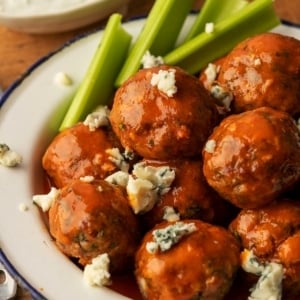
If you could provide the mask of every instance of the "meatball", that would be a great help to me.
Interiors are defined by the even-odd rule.
[[[185,220],[176,222],[166,222],[156,225],[153,230],[149,231],[145,236],[136,254],[136,266],[135,273],[139,287],[145,299],[153,300],[156,299],[212,299],[217,300],[223,298],[230,288],[234,277],[239,267],[239,258],[240,248],[238,243],[228,230],[204,222],[199,220]]]
[[[202,160],[176,160],[165,162],[149,160],[145,160],[147,165],[156,166],[163,165],[168,166],[175,171],[175,178],[168,192],[160,196],[159,200],[153,208],[142,216],[142,220],[150,228],[164,220],[168,219],[168,212],[171,211],[170,217],[173,217],[173,213],[175,212],[179,219],[199,219],[211,223],[226,224],[233,219],[233,214],[236,215],[236,210],[228,202],[223,200],[207,183],[202,170]]]
[[[207,142],[203,152],[203,170],[207,181],[221,196],[240,208],[255,208],[269,203],[279,196],[285,191],[290,188],[299,180],[300,174],[300,138],[299,131],[293,119],[286,113],[266,107],[262,107],[254,110],[245,112],[237,115],[232,115],[224,119],[214,130]]]
[[[260,209],[246,209],[241,211],[234,221],[230,224],[229,229],[241,242],[243,248],[251,250],[261,263],[264,263],[273,261],[282,264],[284,271],[284,277],[283,282],[284,294],[293,294],[300,293],[300,270],[299,266],[300,256],[300,202],[295,200],[282,199]]]
[[[116,92],[110,116],[110,122],[116,134],[120,140],[124,148],[132,150],[141,156],[145,158],[161,160],[195,156],[201,154],[201,149],[216,123],[218,118],[217,111],[212,99],[208,94],[197,78],[187,73],[179,68],[164,65],[147,69],[142,69],[126,81]],[[169,87],[172,91],[162,89],[173,79],[176,81],[174,86]],[[160,78],[157,84],[152,79]],[[167,82],[163,82],[164,78]]]
[[[300,114],[300,41],[294,38],[274,33],[264,33],[245,40],[236,46],[223,60],[216,80],[219,85],[233,94],[232,109],[235,113],[253,109],[264,106],[270,107],[287,112],[292,115]]]
[[[86,176],[93,176],[98,179],[103,179],[119,169],[118,165],[114,160],[110,151],[113,149],[122,149],[120,144],[111,129],[104,127],[99,128],[94,131],[89,130],[89,127],[84,125],[83,123],[78,123],[78,124],[59,133],[52,141],[46,150],[43,156],[42,163],[43,166],[54,185],[59,188],[69,183],[71,180]]]
[[[112,272],[119,272],[124,270],[133,260],[134,254],[140,241],[139,224],[129,205],[124,191],[116,186],[110,184],[103,180],[96,180],[92,182],[85,182],[81,180],[75,180],[62,188],[54,202],[51,206],[49,212],[49,226],[51,235],[55,238],[56,243],[60,250],[68,256],[77,259],[79,263],[83,266],[91,262],[92,259],[103,253],[107,253],[111,263],[110,267]]]

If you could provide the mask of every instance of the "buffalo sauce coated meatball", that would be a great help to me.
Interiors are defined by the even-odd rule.
[[[126,81],[116,92],[110,116],[111,124],[116,134],[124,147],[134,151],[144,158],[159,159],[157,160],[171,159],[179,157],[188,157],[202,154],[201,149],[217,120],[217,111],[212,99],[200,83],[198,79],[190,75],[178,67],[171,67],[164,65],[147,69],[142,69]]]
[[[300,259],[300,202],[295,200],[282,199],[260,209],[246,209],[241,211],[234,221],[230,224],[229,229],[241,242],[243,248],[251,250],[261,263],[272,262],[276,262],[282,264],[284,272],[283,282],[284,296],[300,293],[300,269],[299,265]]]
[[[103,179],[119,169],[116,163],[113,161],[109,150],[114,149],[121,149],[121,146],[114,134],[108,127],[102,127],[92,131],[82,123],[78,123],[78,124],[59,133],[53,140],[46,150],[43,157],[42,164],[48,175],[56,187],[62,187],[74,179],[78,179],[85,176],[93,176],[98,179]]]
[[[225,58],[222,62],[219,73],[216,80],[220,85],[232,93],[234,97],[232,104],[233,112],[240,112],[264,106],[268,106],[295,115],[300,113],[300,41],[294,38],[274,33],[264,33],[245,40],[236,46]]]
[[[226,201],[219,196],[207,183],[202,170],[203,165],[201,160],[176,160],[164,162],[149,160],[145,160],[146,165],[155,166],[163,165],[172,168],[175,172],[175,178],[168,192],[160,196],[159,200],[151,210],[141,216],[144,223],[151,227],[164,220],[168,219],[169,212],[171,213],[170,217],[173,218],[173,213],[177,214],[180,219],[199,219],[210,223],[219,224],[228,224],[228,222],[232,220],[232,216],[236,214],[236,210]]]
[[[135,273],[139,287],[145,299],[154,300],[159,299],[163,300],[192,299],[215,300],[222,299],[230,288],[239,265],[239,258],[240,248],[238,243],[228,230],[197,220],[185,220],[174,222],[166,222],[158,224],[150,231],[145,236],[136,255],[136,266]]]
[[[269,108],[265,107],[235,115],[232,115],[226,118],[216,127],[206,143],[203,153],[203,171],[208,183],[223,197],[238,207],[243,208],[255,208],[271,202],[285,191],[290,188],[299,180],[300,174],[300,138],[299,131],[293,119],[286,113]]]
[[[140,236],[138,224],[136,217],[131,210],[123,190],[102,180],[96,180],[92,182],[84,182],[80,180],[75,180],[60,190],[59,194],[52,205],[49,211],[49,224],[50,232],[55,239],[56,243],[60,250],[68,256],[78,259],[78,262],[83,266],[91,262],[92,259],[103,253],[107,253],[110,259],[110,268],[111,272],[122,271],[131,263],[138,245]]]

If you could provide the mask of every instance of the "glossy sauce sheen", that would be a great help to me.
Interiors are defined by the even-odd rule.
[[[268,204],[299,180],[300,158],[300,141],[298,129],[293,119],[286,113],[266,107],[263,107],[236,115],[232,115],[224,119],[214,130],[209,139],[216,142],[216,148],[210,153],[205,150],[203,154],[204,162],[204,173],[209,184],[224,198],[241,208],[253,208]]]
[[[285,111],[293,115],[299,114],[300,110],[299,102],[300,88],[300,73],[299,69],[300,61],[300,41],[294,38],[270,33],[266,33],[246,40],[242,42],[237,46],[223,59],[217,80],[221,85],[233,92],[234,96],[233,108],[234,112],[240,112],[264,106],[268,106]]]
[[[231,287],[233,277],[239,267],[239,244],[229,232],[223,228],[208,224],[198,220],[182,220],[182,223],[195,225],[196,230],[183,237],[180,241],[165,252],[159,250],[153,254],[147,250],[147,243],[153,241],[152,231],[164,228],[175,223],[168,222],[164,222],[157,225],[149,232],[145,236],[136,256],[136,276],[148,299],[164,299],[168,300],[175,299],[181,300],[188,299],[222,299]]]
[[[126,273],[122,275],[114,275],[113,282],[112,280],[112,285],[108,286],[108,287],[116,292],[121,294],[131,299],[136,300],[143,300],[142,296],[139,290],[133,273]],[[49,216],[48,212],[42,212],[40,209],[41,218],[45,224],[48,230],[49,230]],[[51,187],[51,183],[49,179],[45,173],[44,188],[44,194],[50,193],[49,192]],[[78,267],[82,269],[82,266],[79,265],[77,261],[71,262],[77,264]]]
[[[160,160],[195,156],[201,154],[201,149],[217,121],[217,112],[212,99],[206,92],[197,79],[178,68],[166,66],[161,66],[148,69],[142,69],[124,83],[116,92],[113,105],[110,116],[110,121],[114,131],[124,147],[134,151],[144,158],[156,159]],[[157,88],[151,85],[151,79],[153,74],[157,74],[161,70],[175,70],[177,92],[171,98]]]
[[[137,248],[137,244],[140,238],[140,233],[139,224],[137,218],[133,213],[123,192],[119,187],[110,184],[105,181],[93,181],[93,183],[88,183],[78,180],[74,180],[73,182],[63,187],[49,210],[49,223],[50,231],[61,251],[70,256],[78,259],[79,263],[84,266],[101,253],[108,253],[111,260],[110,268],[112,272],[119,273],[127,269]]]
[[[106,151],[116,147],[120,148],[120,144],[111,130],[108,128],[103,127],[95,131],[90,131],[89,128],[81,123],[80,123],[72,127],[65,130],[56,136],[48,147],[43,157],[43,167],[51,178],[56,187],[62,187],[75,179],[86,176],[93,176],[97,179],[103,179],[119,169],[118,168],[115,163],[111,161],[110,156]]]

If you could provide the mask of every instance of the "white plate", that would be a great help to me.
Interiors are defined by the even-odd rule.
[[[32,203],[32,195],[43,192],[43,175],[41,167],[41,156],[60,124],[63,111],[82,78],[93,54],[102,36],[102,32],[96,32],[67,45],[62,49],[54,54],[44,58],[35,64],[21,81],[17,82],[5,93],[0,102],[0,142],[6,143],[14,150],[23,156],[24,162],[19,168],[7,168],[0,166],[0,255],[1,259],[9,270],[28,287],[36,298],[44,297],[51,300],[82,299],[96,300],[103,299],[123,299],[122,296],[104,288],[92,288],[85,285],[82,276],[82,272],[59,251],[49,235],[37,209]],[[54,76],[59,72],[64,72],[70,75],[75,83],[71,86],[59,86],[53,82]],[[144,24],[144,20],[140,19],[124,24],[126,30],[136,37]],[[300,29],[291,26],[281,25],[275,31],[300,38]],[[25,203],[29,207],[29,211],[21,212],[18,207],[21,203]],[[183,30],[182,35],[190,25],[194,17],[190,16]]]
[[[0,0],[0,24],[4,25],[14,30],[32,33],[49,33],[62,32],[82,27],[103,19],[107,17],[114,12],[126,13],[128,4],[130,0],[72,0],[67,1],[63,0],[51,1],[34,0],[30,2],[19,0]],[[17,3],[17,6],[11,4],[11,7],[6,8],[5,3]]]

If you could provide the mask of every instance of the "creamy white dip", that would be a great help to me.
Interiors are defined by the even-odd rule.
[[[0,12],[9,14],[14,15],[20,15],[39,14],[52,12],[56,12],[72,8],[78,5],[86,3],[92,3],[97,0],[0,0]]]

